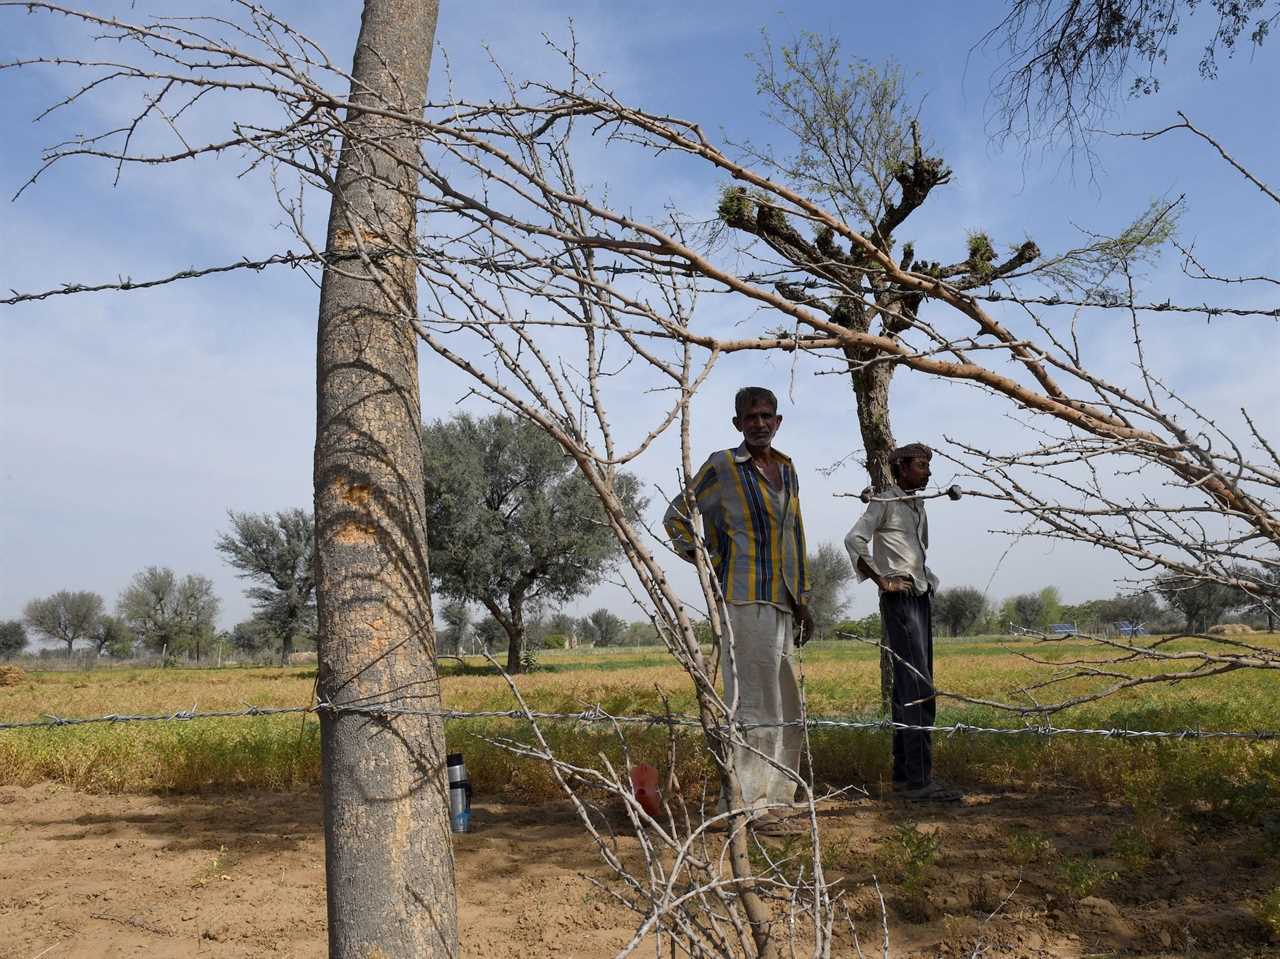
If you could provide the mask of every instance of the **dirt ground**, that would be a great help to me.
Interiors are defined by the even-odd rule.
[[[894,956],[970,956],[978,944],[986,957],[1094,957],[1102,955],[1261,957],[1280,954],[1249,906],[1279,879],[1259,826],[1194,828],[1137,868],[1108,859],[1128,813],[1067,794],[970,796],[963,806],[923,810],[866,798],[825,807],[820,819],[833,859],[869,954],[879,955],[879,906],[867,881],[874,871],[884,883]],[[10,959],[108,959],[137,956],[224,959],[271,956],[317,959],[325,955],[325,907],[320,803],[318,793],[179,797],[90,795],[49,786],[0,788],[0,957]],[[610,879],[566,806],[505,807],[480,803],[472,833],[455,839],[464,959],[612,956],[632,935],[636,921],[586,879]],[[902,854],[892,839],[903,828],[937,838],[936,855],[918,874],[917,897],[902,882]],[[1062,892],[1066,861],[1088,863],[1102,878],[1091,895],[1070,897]],[[851,939],[838,954],[854,955]],[[1007,898],[995,919],[986,917]]]

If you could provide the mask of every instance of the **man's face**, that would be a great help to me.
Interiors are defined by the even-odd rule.
[[[733,424],[743,435],[748,446],[757,449],[768,448],[783,419],[767,400],[756,400],[748,405],[744,412],[733,417]]]
[[[913,492],[923,488],[927,485],[930,475],[929,460],[924,457],[909,457],[903,460],[899,468],[899,483],[904,492]]]

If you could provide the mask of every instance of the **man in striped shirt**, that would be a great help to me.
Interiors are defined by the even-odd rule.
[[[807,606],[806,548],[796,472],[791,460],[771,445],[783,418],[777,412],[777,396],[763,387],[745,387],[736,394],[733,424],[744,436],[740,447],[713,453],[694,476],[688,491],[671,502],[663,522],[677,553],[692,563],[698,539],[694,518],[701,518],[701,540],[725,602],[730,639],[721,656],[726,701],[732,710],[736,698],[736,719],[743,724],[792,722],[800,718],[798,682],[793,660],[795,626],[800,626],[799,643],[806,641],[814,623]],[[748,729],[744,735],[749,748],[735,749],[735,764],[745,803],[764,822],[783,823],[775,810],[794,801],[804,731],[797,727]]]

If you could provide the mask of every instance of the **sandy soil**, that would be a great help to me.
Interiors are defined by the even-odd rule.
[[[86,795],[50,786],[0,788],[0,957],[19,959],[109,959],[113,957],[324,957],[325,911],[320,801],[317,793],[178,797]],[[1245,827],[1197,831],[1165,850],[1148,866],[1107,883],[1090,898],[1067,900],[1053,866],[1014,861],[1007,837],[1019,829],[1050,838],[1061,855],[1077,850],[1106,866],[1107,837],[1126,819],[1124,809],[1088,805],[1075,796],[971,796],[964,806],[926,811],[865,799],[824,808],[821,822],[847,877],[850,906],[865,936],[878,934],[878,906],[864,880],[892,872],[886,839],[904,821],[939,835],[942,851],[926,876],[930,897],[923,907],[885,879],[894,956],[969,956],[979,938],[990,957],[1080,957],[1120,953],[1150,956],[1280,956],[1247,904],[1279,880],[1273,858],[1260,852],[1260,834]],[[506,807],[478,804],[473,833],[456,838],[464,959],[612,956],[631,936],[635,920],[587,880],[609,878],[568,807]],[[1012,891],[999,916],[985,917]]]

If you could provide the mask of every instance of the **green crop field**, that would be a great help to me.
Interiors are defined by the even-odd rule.
[[[319,725],[313,716],[289,716],[0,731],[0,785],[49,781],[96,792],[211,792],[247,789],[290,790],[319,781]],[[1249,818],[1280,799],[1280,743],[1213,741],[1107,741],[1091,737],[1000,737],[966,733],[941,738],[937,754],[940,775],[973,788],[1073,786],[1103,798],[1217,810]],[[75,672],[30,672],[15,685],[0,687],[0,720],[27,720],[51,713],[63,717],[309,704],[314,690],[314,670],[265,668],[149,669],[121,667]],[[1280,727],[1280,687],[1273,672],[1239,671],[1205,680],[1141,688],[1053,716],[1055,726],[1145,729],[1272,729]],[[614,714],[659,713],[664,695],[678,712],[691,705],[688,680],[660,648],[542,652],[540,670],[518,680],[533,710],[576,712],[595,704]],[[464,751],[478,794],[514,801],[541,801],[557,795],[554,781],[542,764],[516,757],[489,741],[495,737],[528,738],[523,724],[504,720],[457,720],[447,723],[449,748]],[[1016,689],[1049,673],[1018,654],[1032,649],[1030,642],[981,637],[939,641],[936,659],[939,688],[968,697],[1008,700]],[[811,715],[874,718],[878,684],[874,649],[835,641],[806,648],[802,665]],[[888,743],[884,732],[824,728],[811,735],[812,767],[818,783],[835,786],[874,784],[887,775]],[[682,783],[698,783],[708,770],[697,731],[679,730],[672,745],[662,727],[626,727],[630,758],[664,765],[672,748]],[[515,706],[505,682],[477,659],[445,666],[443,691],[446,707],[461,710],[511,709]],[[623,748],[615,731],[600,724],[546,723],[544,734],[560,756],[575,763],[598,764],[601,753],[619,761]],[[942,700],[938,723],[1015,726],[1022,720],[1001,710]],[[1078,641],[1035,649],[1067,660],[1085,651]],[[1249,639],[1275,646],[1280,636]]]

